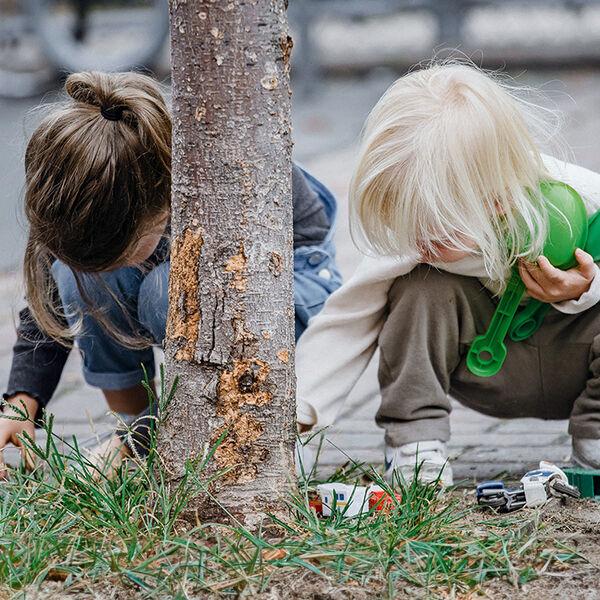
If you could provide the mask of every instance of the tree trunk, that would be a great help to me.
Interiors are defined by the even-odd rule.
[[[170,304],[165,347],[168,386],[177,375],[180,381],[158,436],[158,447],[173,490],[181,479],[186,460],[208,455],[221,436],[225,435],[202,474],[202,480],[229,468],[192,501],[186,511],[204,520],[231,522],[226,513],[254,528],[265,512],[280,514],[283,504],[281,499],[293,480],[292,462],[295,433],[294,323],[289,60],[291,41],[288,34],[284,0],[171,0],[171,50],[173,81],[172,246],[169,292]]]

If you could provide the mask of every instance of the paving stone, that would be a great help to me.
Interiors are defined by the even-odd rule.
[[[526,461],[511,461],[503,463],[471,463],[464,461],[452,462],[453,475],[455,484],[459,486],[470,487],[487,480],[498,479],[505,479],[509,477],[516,480],[520,479],[527,471],[531,470],[537,465]]]
[[[452,434],[451,438],[448,444],[450,448],[461,447],[459,448],[489,447],[493,448],[512,447],[522,445],[524,441],[523,435],[517,434],[505,434],[493,432],[485,434],[485,438],[483,441],[481,435],[468,435]],[[526,441],[529,446],[536,447],[570,445],[570,438],[550,432],[532,434],[528,436]]]
[[[534,432],[553,432],[566,434],[568,427],[568,420],[547,420],[528,418],[526,419],[515,419],[502,421],[495,430],[497,433],[516,434],[531,434]]]
[[[508,463],[513,462],[521,464],[524,463],[535,466],[540,460],[547,460],[551,462],[557,461],[563,463],[569,460],[570,454],[570,446],[566,445],[558,446],[536,446],[488,447],[480,446],[476,448],[468,449],[460,455],[460,461],[470,463]]]

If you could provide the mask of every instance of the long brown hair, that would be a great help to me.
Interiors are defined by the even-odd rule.
[[[28,144],[25,157],[26,184],[25,214],[29,223],[29,235],[24,258],[24,275],[27,299],[34,318],[43,331],[59,342],[67,342],[73,335],[64,325],[63,312],[56,304],[55,286],[50,270],[53,260],[59,259],[76,273],[97,273],[117,267],[170,204],[171,162],[171,118],[157,82],[147,76],[135,73],[114,73],[87,72],[69,75],[64,86],[69,98],[46,116],[34,132]],[[113,331],[97,311],[93,311],[108,331]]]

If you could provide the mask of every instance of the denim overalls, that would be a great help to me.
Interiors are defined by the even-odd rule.
[[[143,366],[150,380],[155,377],[155,368],[152,348],[138,349],[126,348],[107,334],[86,309],[72,271],[59,261],[54,261],[52,271],[70,327],[77,325],[79,308],[83,314],[81,333],[76,335],[76,341],[83,358],[83,375],[88,384],[106,390],[120,390],[138,385],[144,378]],[[114,327],[128,335],[150,335],[155,344],[162,345],[165,334],[168,308],[168,281],[170,264],[167,260],[147,273],[136,267],[124,267],[99,274],[104,283],[99,283],[95,277],[81,276],[86,291]],[[306,327],[310,318],[320,311],[327,297],[341,285],[341,276],[336,266],[333,238],[337,207],[335,198],[323,184],[309,174],[303,171],[310,186],[316,191],[324,205],[330,224],[329,232],[322,244],[296,247],[294,253],[295,335],[296,341]]]

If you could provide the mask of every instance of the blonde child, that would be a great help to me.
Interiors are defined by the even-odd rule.
[[[144,369],[151,381],[155,375],[152,345],[161,344],[165,334],[168,303],[170,186],[171,182],[171,117],[158,84],[149,77],[133,73],[111,74],[92,72],[69,75],[64,86],[69,97],[45,117],[28,142],[25,160],[26,181],[25,212],[30,228],[24,263],[27,308],[21,312],[8,387],[2,408],[8,416],[15,414],[14,406],[24,406],[33,420],[38,422],[56,387],[73,342],[82,353],[84,380],[103,391],[109,408],[119,413],[137,414],[148,408],[148,395],[143,385]],[[294,165],[292,169],[296,338],[303,332],[309,318],[319,310],[327,296],[342,282],[335,264],[332,233],[336,210],[335,198],[321,183]],[[23,431],[34,437],[34,423],[0,418],[0,476],[5,475],[1,451],[9,441],[21,446],[19,436]],[[143,452],[144,432],[136,442]]]
[[[375,421],[385,429],[385,476],[391,480],[397,469],[408,479],[413,475],[418,452],[422,479],[452,483],[452,474],[445,445],[449,437],[450,396],[481,412],[499,417],[569,418],[575,463],[588,467],[600,468],[600,277],[591,256],[579,248],[576,252],[577,266],[564,272],[554,268],[541,254],[547,230],[547,215],[540,197],[540,181],[556,180],[568,183],[582,196],[590,215],[600,208],[600,174],[541,155],[533,138],[543,122],[538,106],[520,99],[513,89],[471,65],[435,64],[398,79],[376,104],[365,125],[357,165],[350,186],[351,225],[355,238],[369,251],[352,278],[333,294],[300,341],[297,350],[298,399],[297,418],[301,429],[332,424],[343,402],[378,347],[380,352],[378,376],[382,400]],[[517,263],[529,297],[553,304],[539,331],[524,343],[507,340],[508,354],[502,369],[494,377],[476,377],[466,368],[466,353],[475,336],[486,331],[512,266]]]

